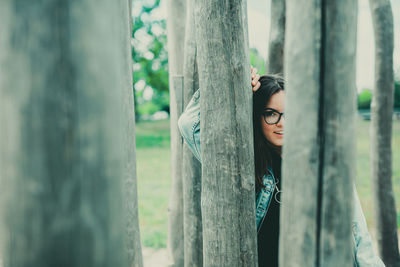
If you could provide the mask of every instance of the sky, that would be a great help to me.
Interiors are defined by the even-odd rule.
[[[356,83],[358,91],[365,88],[372,89],[374,82],[374,39],[372,23],[368,0],[358,0],[359,14],[358,12],[357,46],[357,58]],[[270,0],[248,0],[247,5],[249,33],[249,46],[257,49],[262,56],[266,59],[268,48],[268,43],[270,23],[269,19],[270,15]],[[391,0],[394,20],[395,45],[394,50],[394,69],[396,77],[400,78],[400,0]],[[166,0],[161,0],[160,9],[153,14],[159,18],[165,18],[167,13],[166,10]]]

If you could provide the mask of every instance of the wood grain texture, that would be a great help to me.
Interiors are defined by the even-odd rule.
[[[285,32],[286,10],[286,0],[271,0],[270,30],[268,52],[267,67],[266,69],[268,74],[279,74],[283,75],[284,54]]]
[[[183,67],[185,28],[186,0],[172,0],[167,2],[167,24],[168,46],[169,85],[170,101],[170,118],[171,140],[171,190],[168,207],[168,222],[167,245],[168,253],[173,266],[178,267],[184,266],[184,237],[183,214],[182,162],[183,145],[182,138],[179,131],[177,123],[179,117],[181,113],[180,108],[176,102],[177,97],[183,101],[182,96],[176,95],[173,78],[175,76],[183,76]]]
[[[201,91],[201,140],[202,162],[202,197],[201,201],[203,226],[203,266],[257,266],[257,258],[254,192],[254,161],[252,115],[252,91],[250,87],[250,66],[249,62],[246,1],[237,0],[229,1],[217,1],[206,0],[196,2],[195,11],[196,34],[198,57],[199,80]]]
[[[355,1],[304,1],[287,1],[285,53],[286,102],[286,120],[283,159],[283,202],[281,220],[280,251],[280,266],[348,266],[352,265],[351,228],[351,193],[354,174],[354,156],[355,80],[355,69],[356,5]]]
[[[375,81],[371,106],[371,118],[370,139],[371,147],[370,151],[371,163],[371,174],[373,189],[374,207],[374,211],[376,226],[376,233],[380,257],[388,267],[400,266],[400,259],[398,243],[396,212],[394,194],[392,186],[392,124],[394,93],[393,62],[394,37],[393,26],[393,15],[390,1],[382,0],[376,1],[369,1],[370,5],[374,30],[375,42]]]
[[[120,6],[108,1],[56,1],[42,0],[34,1],[2,1],[1,22],[4,28],[0,43],[1,78],[0,83],[1,132],[0,145],[1,156],[2,234],[2,254],[5,266],[129,266],[124,249],[124,228],[122,184],[127,171],[135,169],[127,167],[125,146],[126,128],[124,124],[124,82],[128,79],[121,61],[127,51],[121,49],[120,25],[125,25],[126,31],[128,20],[122,21]],[[130,160],[134,161],[134,154],[129,152]]]
[[[203,247],[201,209],[201,165],[185,143],[183,149],[183,180],[184,236],[184,261],[186,267],[199,267],[203,266]],[[193,0],[187,0],[186,26],[184,56],[184,107],[188,104],[194,93],[199,87],[197,64],[197,53],[195,29],[194,4]]]
[[[124,211],[125,235],[124,235],[129,265],[132,267],[142,267],[143,265],[139,224],[137,186],[136,155],[135,120],[132,69],[131,42],[132,27],[131,8],[132,0],[119,0],[118,2],[120,9],[120,27],[121,41],[120,41],[122,56],[121,60],[123,79],[123,106],[123,137],[124,151],[123,161],[124,165],[123,172],[123,193]]]

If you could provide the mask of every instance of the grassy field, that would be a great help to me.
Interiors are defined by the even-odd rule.
[[[169,120],[164,121],[150,122],[144,122],[138,123],[136,128],[138,187],[139,209],[139,216],[142,242],[145,247],[159,248],[166,247],[167,219],[167,214],[168,200],[170,192],[170,154],[169,131]],[[369,121],[365,121],[360,119],[357,123],[357,174],[356,183],[361,202],[369,227],[372,228],[374,224],[373,216],[369,160]],[[393,126],[393,184],[396,200],[398,226],[400,229],[400,121],[396,120]]]

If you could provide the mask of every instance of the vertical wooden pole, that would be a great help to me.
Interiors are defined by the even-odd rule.
[[[400,266],[400,260],[397,231],[396,212],[394,194],[392,186],[392,124],[394,93],[393,60],[393,48],[394,44],[393,19],[391,4],[389,0],[377,0],[375,1],[369,1],[370,5],[374,29],[375,43],[375,84],[372,98],[371,109],[371,126],[370,130],[371,136],[370,140],[371,146],[371,173],[373,189],[374,203],[374,211],[376,224],[379,253],[386,266],[390,267]]]
[[[133,177],[124,173],[134,170],[127,167],[126,155],[134,162],[134,143],[128,142],[130,153],[126,153],[125,111],[128,107],[123,102],[125,94],[123,82],[127,79],[121,63],[127,51],[121,49],[121,24],[127,29],[127,20],[121,22],[121,5],[105,1],[48,1],[44,0],[36,1],[11,0],[2,2],[0,21],[3,26],[3,33],[0,38],[0,66],[2,75],[0,81],[0,114],[1,136],[0,140],[1,214],[2,225],[1,240],[5,266],[27,266],[31,267],[62,266],[128,266],[124,245],[124,207],[122,191],[123,176],[133,181]],[[129,205],[137,205],[133,198]]]
[[[201,90],[201,140],[202,162],[202,197],[201,201],[203,225],[203,266],[257,266],[256,230],[255,223],[254,170],[253,130],[252,123],[252,91],[250,85],[250,67],[249,60],[246,1],[219,1],[205,0],[196,2],[195,7],[196,36],[198,51],[199,81]]]
[[[270,33],[269,40],[269,44],[267,66],[267,73],[272,74],[283,74],[284,53],[285,33],[286,9],[286,0],[271,0]]]
[[[170,115],[171,137],[171,177],[172,181],[170,199],[169,197],[168,218],[168,227],[167,246],[169,255],[175,267],[180,267],[184,266],[184,257],[183,210],[182,165],[182,155],[183,145],[181,136],[177,124],[180,113],[176,101],[177,98],[183,100],[181,95],[176,95],[174,84],[174,76],[183,76],[183,70],[184,44],[186,0],[169,0],[167,7],[167,26],[168,48],[169,81],[170,89]]]
[[[287,83],[286,98],[286,119],[284,143],[283,173],[284,177],[280,243],[280,266],[352,266],[351,220],[352,214],[351,208],[353,179],[355,175],[355,116],[356,112],[355,101],[355,59],[357,12],[357,4],[355,0],[324,1],[312,1],[287,1],[287,31],[285,49],[285,74]]]
[[[198,266],[203,266],[203,248],[201,210],[201,164],[195,157],[188,147],[184,144],[183,151],[183,185],[184,219],[184,245],[185,267]],[[197,64],[197,52],[195,28],[194,5],[194,0],[188,0],[187,3],[185,43],[184,66],[184,107],[188,104],[194,93],[199,87]]]
[[[132,33],[132,25],[131,8],[132,0],[117,0],[120,7],[120,15],[121,53],[122,57],[121,59],[123,79],[122,81],[123,85],[122,113],[123,117],[123,144],[124,151],[123,162],[124,166],[123,171],[123,194],[124,208],[125,236],[125,244],[130,267],[139,267],[143,266],[141,244],[138,215],[137,177],[136,166],[136,151],[135,128],[135,116],[134,97],[132,71],[131,39]]]

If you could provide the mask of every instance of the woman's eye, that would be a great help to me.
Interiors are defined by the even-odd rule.
[[[275,112],[265,112],[265,114],[264,112],[265,116],[269,117],[273,116]]]

